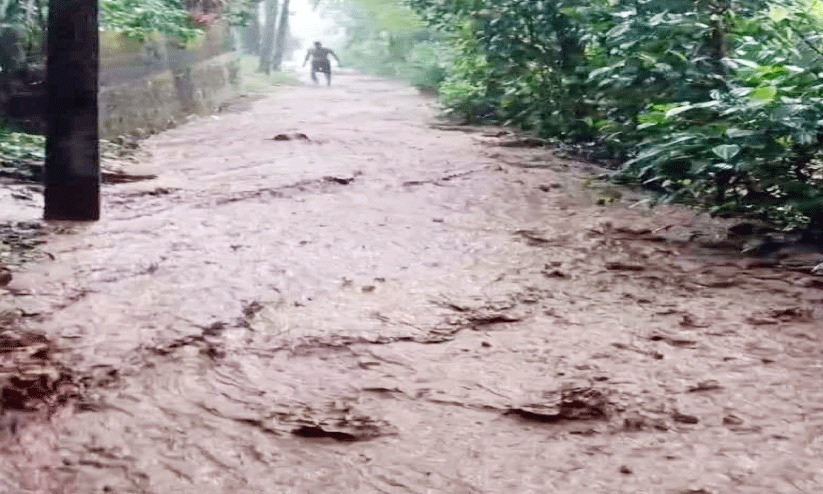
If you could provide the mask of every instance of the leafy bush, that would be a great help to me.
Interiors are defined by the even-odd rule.
[[[11,164],[24,161],[41,161],[45,159],[45,139],[43,136],[12,132],[0,127],[0,163]]]
[[[488,62],[482,55],[465,50],[465,56],[456,56],[452,68],[441,84],[439,90],[440,100],[443,106],[445,114],[463,119],[468,123],[481,123],[495,119],[497,98],[491,92],[489,81],[484,77],[489,71]]]
[[[45,159],[45,138],[41,136],[15,132],[13,132],[0,125],[0,176],[29,181],[36,181],[39,177],[39,171],[36,166]]]
[[[821,154],[823,95],[823,0],[778,0],[767,3],[759,0],[635,0],[627,2],[568,0],[408,0],[425,21],[446,35],[455,55],[441,91],[442,102],[452,113],[474,122],[490,116],[575,146],[597,150],[597,155],[625,162],[622,179],[638,181],[662,194],[663,200],[684,201],[709,207],[714,213],[752,216],[788,225],[823,231],[823,158]]]
[[[200,31],[193,23],[191,18],[179,0],[100,0],[100,23],[102,28],[108,31],[120,32],[130,37],[142,40],[148,35],[159,33],[178,37],[184,40],[190,40],[196,37]]]

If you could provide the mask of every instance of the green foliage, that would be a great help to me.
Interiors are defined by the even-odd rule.
[[[279,87],[300,85],[297,77],[293,74],[285,72],[273,72],[269,74],[262,73],[257,70],[259,62],[255,56],[247,55],[243,55],[236,61],[236,72],[240,86],[244,92],[251,94],[261,94],[270,92]]]
[[[184,44],[197,40],[205,26],[219,18],[232,25],[245,25],[253,14],[259,0],[99,0],[100,10],[99,24],[103,31],[121,33],[132,39],[140,41],[160,35],[180,40]],[[43,64],[49,0],[0,0],[0,80],[17,77],[20,73]]]
[[[0,126],[0,176],[10,177],[15,179],[33,181],[38,178],[37,165],[43,162],[45,158],[45,140],[44,136],[13,132]]]
[[[25,68],[35,58],[39,56],[42,48],[42,38],[46,23],[45,0],[0,0],[0,72],[0,78],[13,74]]]
[[[42,161],[45,157],[45,139],[43,136],[12,132],[0,127],[0,163],[13,163],[32,160],[37,161]]]
[[[450,72],[440,86],[439,91],[440,99],[446,114],[464,119],[468,123],[480,123],[496,114],[495,107],[500,100],[491,95],[490,82],[484,75],[491,73],[491,68],[486,58],[464,43],[457,52]]]
[[[194,0],[99,0],[100,14],[99,23],[102,30],[124,33],[130,37],[141,40],[157,34],[168,35],[186,41],[194,39],[201,31],[188,7],[196,7],[201,1]],[[0,0],[0,31],[9,30],[16,32],[31,53],[40,48],[47,25],[48,0]],[[247,23],[253,7],[257,4],[257,0],[218,0],[207,2],[213,9],[219,9],[219,15],[233,25],[241,25]]]
[[[153,35],[160,34],[176,37],[184,41],[192,41],[202,31],[195,26],[192,19],[181,0],[100,0],[100,25],[103,30],[123,33],[129,37],[141,40]]]
[[[409,0],[409,4],[431,25],[447,36],[454,58],[441,91],[441,99],[450,112],[471,121],[495,120],[529,129],[572,146],[596,150],[596,156],[624,161],[622,179],[637,181],[661,193],[664,200],[689,202],[710,207],[714,213],[754,216],[793,227],[800,226],[823,231],[823,158],[820,151],[823,134],[823,47],[823,0],[739,0],[632,0],[624,2],[602,0]]]
[[[445,78],[450,62],[450,50],[442,43],[440,38],[424,27],[420,18],[400,0],[330,0],[320,5],[342,22],[347,34],[347,45],[341,52],[343,61],[354,68],[366,73],[405,80],[422,89],[436,89]]]
[[[223,8],[222,17],[226,20],[229,25],[236,27],[241,27],[246,26],[257,13],[258,0],[230,0],[225,2]]]
[[[258,2],[254,0],[127,0],[100,0],[100,26],[104,30],[122,33],[129,37],[140,40],[159,34],[179,39],[184,42],[191,42],[201,34],[203,27],[219,18],[234,26],[242,26],[248,22]],[[202,10],[210,13],[205,14],[192,12]]]

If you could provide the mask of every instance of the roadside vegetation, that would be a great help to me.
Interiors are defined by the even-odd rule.
[[[446,35],[426,26],[422,19],[402,0],[318,0],[318,8],[344,28],[347,36],[347,45],[339,51],[346,65],[364,73],[403,80],[424,91],[436,92],[445,79],[452,62],[453,49],[445,42]]]
[[[498,122],[527,129],[590,158],[619,165],[621,180],[634,182],[659,193],[660,199],[702,206],[718,215],[733,215],[763,220],[790,229],[803,229],[819,236],[823,231],[823,118],[823,2],[816,0],[739,1],[719,0],[680,1],[656,0],[621,2],[566,0],[553,1],[515,0],[408,0],[420,16],[449,42],[452,62],[438,92],[448,113],[472,123]]]
[[[266,74],[258,70],[259,62],[259,58],[245,54],[240,56],[237,62],[239,71],[241,90],[245,93],[253,94],[270,92],[270,91],[279,87],[290,86],[294,86],[299,84],[298,77],[289,72],[274,72]]]
[[[649,0],[624,2],[567,0],[317,0],[316,5],[346,30],[348,42],[340,52],[347,65],[367,73],[402,79],[423,90],[438,93],[445,114],[469,124],[508,124],[535,133],[556,145],[619,170],[615,178],[656,192],[660,201],[680,202],[704,208],[716,215],[744,217],[823,236],[823,24],[823,0]],[[281,60],[296,46],[288,27],[288,0],[101,0],[101,27],[139,39],[160,33],[192,44],[209,24],[220,18],[242,27],[240,39],[246,53],[238,62],[247,92],[296,83],[293,76],[279,72]],[[5,78],[41,61],[46,2],[11,0],[0,10],[0,67]],[[37,138],[3,130],[0,134],[0,155],[5,162],[19,152],[30,157],[38,153]],[[270,14],[266,23],[257,16],[263,9]]]

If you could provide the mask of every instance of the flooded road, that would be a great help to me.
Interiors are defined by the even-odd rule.
[[[143,144],[154,180],[105,186],[103,221],[92,225],[49,225],[45,259],[14,273],[12,302],[31,315],[30,328],[46,334],[59,349],[59,362],[76,375],[77,401],[42,424],[3,426],[0,492],[19,493],[646,493],[798,493],[823,491],[822,285],[808,275],[764,268],[696,251],[692,244],[673,241],[676,231],[692,228],[692,215],[682,210],[602,205],[583,186],[587,166],[555,158],[540,149],[500,146],[507,136],[436,128],[431,103],[400,84],[348,74],[330,88],[302,86],[153,137]],[[15,221],[37,221],[39,210],[36,201],[15,211]]]

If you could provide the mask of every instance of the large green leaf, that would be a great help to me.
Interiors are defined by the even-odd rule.
[[[777,95],[778,91],[776,87],[770,86],[762,86],[764,87],[759,87],[753,90],[749,93],[749,97],[756,102],[760,102],[764,103],[773,101]]]
[[[729,145],[719,145],[712,148],[712,152],[726,162],[730,161],[739,154],[741,149],[738,145],[731,144]]]

